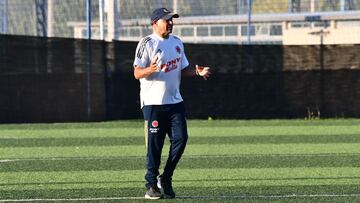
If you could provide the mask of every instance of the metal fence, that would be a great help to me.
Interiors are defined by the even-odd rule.
[[[180,36],[185,43],[189,61],[210,66],[214,73],[211,84],[199,83],[193,78],[184,82],[183,93],[186,99],[191,118],[206,118],[205,114],[212,111],[212,117],[227,118],[297,118],[302,117],[315,109],[326,117],[360,117],[360,110],[357,105],[360,100],[359,87],[360,5],[360,0],[159,0],[0,0],[0,94],[3,98],[0,102],[0,122],[91,121],[95,120],[139,118],[138,82],[133,78],[132,69],[133,56],[138,40],[151,33],[149,16],[153,9],[160,7],[166,7],[180,14],[180,19],[174,19],[174,34]],[[200,92],[208,92],[212,92],[199,98]],[[247,47],[237,44],[253,44]],[[270,46],[257,44],[276,44]]]
[[[181,18],[175,20],[174,34],[179,35],[186,43],[259,44],[318,44],[320,41],[318,36],[325,36],[323,44],[353,44],[360,43],[360,37],[355,34],[360,32],[360,0],[224,0],[220,1],[216,0],[0,0],[0,34],[24,35],[48,37],[87,38],[105,40],[109,41],[114,40],[137,41],[141,38],[151,33],[151,29],[148,18],[153,9],[160,7],[165,7],[180,14]]]

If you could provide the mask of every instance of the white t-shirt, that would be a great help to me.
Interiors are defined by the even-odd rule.
[[[169,34],[169,38],[165,39],[158,36],[158,35],[154,33],[142,39],[138,44],[135,55],[134,66],[142,67],[146,67],[150,66],[151,61],[157,54],[158,58],[157,63],[161,70],[152,74],[145,78],[140,78],[140,96],[141,108],[145,105],[151,105],[174,104],[183,101],[179,90],[181,79],[181,71],[189,65],[189,63],[185,55],[182,41],[178,38]]]

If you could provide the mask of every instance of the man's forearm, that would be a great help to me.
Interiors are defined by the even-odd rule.
[[[157,71],[155,71],[150,67],[141,67],[135,66],[134,69],[134,77],[137,79],[145,78],[152,74],[153,73]]]
[[[209,67],[205,67],[197,65],[196,64],[195,69],[193,68],[188,67],[182,70],[182,75],[185,76],[193,76],[197,75],[203,77],[206,81],[209,76],[210,76],[211,72],[210,73]]]
[[[182,76],[189,77],[197,75],[196,74],[196,69],[189,67],[188,67],[182,70]]]

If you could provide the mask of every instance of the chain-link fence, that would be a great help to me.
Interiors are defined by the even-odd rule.
[[[151,27],[149,23],[149,15],[155,8],[165,7],[180,14],[181,18],[175,20],[174,34],[180,36],[186,43],[207,43],[240,44],[246,43],[259,44],[318,44],[321,37],[324,44],[351,44],[360,43],[360,38],[357,34],[360,30],[360,0],[224,0],[220,1],[216,0],[0,0],[0,34],[23,35],[52,37],[81,38],[104,39],[108,41],[115,40],[137,41],[141,38],[151,33]]]

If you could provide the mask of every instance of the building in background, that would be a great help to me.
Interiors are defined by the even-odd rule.
[[[323,44],[355,44],[360,43],[360,38],[357,34],[360,30],[360,0],[251,0],[251,24],[248,28],[248,6],[249,0],[226,0],[222,1],[212,0],[91,0],[91,12],[92,18],[91,25],[92,39],[135,41],[149,34],[152,30],[149,23],[148,17],[153,9],[162,6],[169,8],[181,14],[181,18],[175,20],[174,34],[180,36],[184,42],[193,43],[248,44],[248,34],[250,35],[252,44],[319,44],[321,38]],[[0,14],[7,22],[3,20],[0,27],[3,34],[25,35],[55,37],[86,38],[87,34],[86,13],[86,0],[74,0],[70,1],[58,0],[0,0]],[[100,2],[104,3],[103,9],[99,8]],[[39,27],[39,23],[46,23]],[[7,32],[3,33],[6,27]]]

